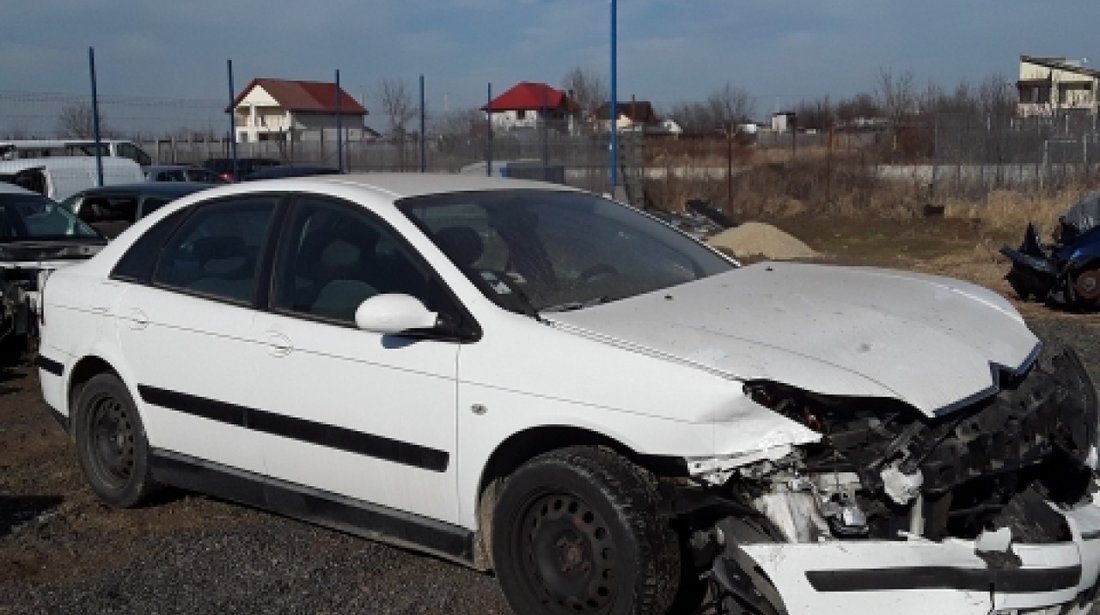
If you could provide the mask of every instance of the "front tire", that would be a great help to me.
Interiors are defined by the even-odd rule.
[[[526,463],[508,478],[500,495],[493,518],[492,550],[495,572],[513,611],[527,615],[595,614],[604,615],[661,615],[667,611],[676,593],[680,572],[678,542],[666,518],[659,515],[655,480],[649,473],[609,450],[592,447],[574,447],[547,452]]]
[[[73,425],[79,463],[85,478],[94,493],[105,502],[114,507],[125,508],[136,506],[146,499],[156,488],[149,469],[149,448],[143,425],[135,404],[124,384],[115,374],[103,373],[92,377],[82,388],[77,399],[75,420]]]

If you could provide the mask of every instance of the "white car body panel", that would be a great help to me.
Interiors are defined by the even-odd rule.
[[[143,286],[120,284],[123,289],[113,305],[115,330],[120,350],[128,363],[141,371],[137,384],[173,391],[184,391],[201,398],[248,405],[251,387],[243,386],[257,375],[257,365],[249,361],[247,335],[254,317],[252,310]],[[145,424],[150,440],[156,447],[213,460],[235,468],[262,473],[266,471],[256,432],[169,409],[144,401],[140,390],[134,401],[144,410]],[[167,352],[173,361],[162,360]]]
[[[762,263],[664,290],[582,310],[548,315],[549,320],[589,333],[744,380],[770,380],[794,385],[817,393],[897,398],[930,415],[996,390],[994,365],[1015,370],[1028,363],[1037,349],[1038,341],[1004,300],[979,287],[946,279],[863,268],[844,268],[788,263]]]
[[[252,328],[254,370],[246,382],[250,405],[276,414],[324,423],[440,451],[449,456],[445,471],[430,470],[274,435],[262,435],[262,449],[269,473],[285,480],[454,523],[457,516],[456,500],[439,494],[451,494],[455,483],[457,343],[428,340],[401,340],[351,328],[277,315],[258,314]]]

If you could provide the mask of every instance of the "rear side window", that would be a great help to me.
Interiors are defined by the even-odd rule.
[[[272,197],[252,197],[219,201],[203,205],[184,222],[163,247],[153,278],[153,283],[237,303],[251,303],[257,287],[258,265],[278,201]]]
[[[171,201],[165,198],[154,197],[150,197],[145,199],[141,206],[140,217],[145,217],[156,211]]]
[[[79,207],[79,217],[86,222],[95,225],[96,223],[126,221],[131,222],[135,220],[138,200],[136,196],[87,196]]]
[[[161,248],[181,221],[190,210],[182,209],[169,215],[148,230],[138,239],[131,246],[115,265],[110,278],[142,283],[149,283],[159,255]]]

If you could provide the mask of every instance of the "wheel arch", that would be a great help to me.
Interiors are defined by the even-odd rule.
[[[478,527],[476,535],[474,554],[474,566],[480,569],[487,570],[492,568],[491,545],[490,538],[494,509],[503,480],[529,460],[547,452],[571,446],[590,446],[610,449],[635,464],[659,476],[687,475],[687,466],[682,458],[648,455],[641,454],[625,444],[605,434],[585,428],[569,425],[542,425],[516,432],[498,444],[488,458],[482,469],[476,493]]]
[[[75,418],[76,402],[84,385],[92,378],[101,373],[112,373],[122,381],[121,375],[107,360],[97,355],[90,355],[82,358],[72,366],[66,393],[66,401],[70,422]]]

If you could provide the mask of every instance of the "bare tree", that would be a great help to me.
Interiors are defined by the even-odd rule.
[[[721,88],[711,93],[705,101],[696,101],[680,103],[672,107],[668,115],[686,132],[700,134],[723,132],[731,134],[735,132],[738,124],[749,122],[754,111],[754,100],[744,89],[734,87],[728,83]]]
[[[86,102],[76,102],[63,106],[58,118],[58,130],[62,137],[79,138],[90,138],[94,136],[93,113],[92,106]],[[107,123],[105,114],[101,110],[99,116],[100,132],[102,136],[107,136],[111,131]]]
[[[911,70],[906,70],[896,76],[892,71],[883,69],[880,73],[877,92],[880,105],[892,121],[896,124],[917,111],[918,100],[914,86],[914,76]]]
[[[608,89],[603,77],[593,71],[574,66],[565,76],[562,81],[562,85],[573,101],[577,103],[585,114],[592,115],[601,104],[608,102]]]
[[[379,82],[379,102],[384,114],[389,117],[389,126],[391,134],[402,135],[406,133],[406,124],[417,115],[417,108],[413,101],[413,97],[411,92],[404,82],[397,79],[387,78]]]
[[[798,127],[802,129],[813,129],[825,131],[833,127],[836,116],[828,95],[815,101],[800,103],[794,110],[796,115]]]
[[[1013,115],[1015,111],[1016,98],[1013,84],[1001,75],[995,74],[985,78],[979,86],[977,95],[980,107],[987,114],[1004,117]]]
[[[861,93],[856,95],[850,99],[843,100],[836,105],[836,117],[842,122],[850,123],[857,120],[874,118],[879,116],[881,111],[875,99],[872,95],[865,93]]]
[[[719,127],[713,116],[712,111],[707,104],[697,101],[675,104],[667,114],[688,134],[703,134],[716,132]]]
[[[484,134],[486,130],[485,113],[476,108],[469,108],[450,111],[434,119],[432,129],[435,133],[457,137],[470,137]]]
[[[728,81],[723,87],[715,91],[708,97],[707,102],[715,122],[723,131],[734,132],[737,124],[746,123],[750,121],[754,111],[755,104],[753,99],[744,89],[732,86]]]

